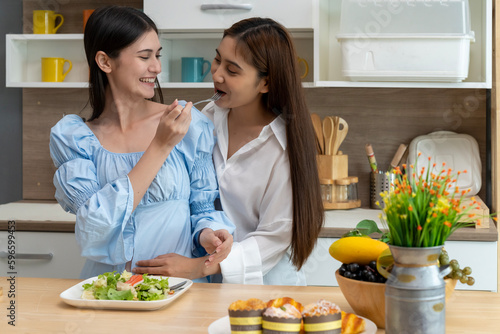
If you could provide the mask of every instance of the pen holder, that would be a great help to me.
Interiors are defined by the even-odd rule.
[[[393,190],[395,178],[396,178],[396,174],[392,173],[382,172],[384,171],[374,172],[370,173],[370,207],[373,209],[379,209],[385,207],[380,193],[387,191],[389,192]],[[381,205],[379,206],[377,205],[377,201]]]
[[[340,179],[348,177],[348,155],[317,155],[318,174],[320,179],[329,179],[333,180]]]

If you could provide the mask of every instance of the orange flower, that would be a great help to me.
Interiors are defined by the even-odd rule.
[[[408,209],[409,211],[413,211],[413,207],[410,205],[409,204]]]
[[[443,224],[448,227],[451,228],[452,224],[450,222],[446,221],[443,223]]]
[[[417,228],[417,230],[421,231],[422,230],[422,226],[418,225]]]

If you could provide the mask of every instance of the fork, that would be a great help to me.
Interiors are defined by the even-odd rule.
[[[173,291],[181,290],[183,286],[187,283],[187,280],[186,280],[182,282],[172,286],[169,288],[172,292]]]
[[[211,98],[204,100],[199,101],[193,104],[193,106],[194,106],[201,103],[208,102],[214,102],[221,98],[223,94],[224,93],[218,92],[216,92]]]

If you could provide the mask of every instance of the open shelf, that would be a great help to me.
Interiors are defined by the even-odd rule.
[[[492,0],[475,0],[469,1],[470,11],[471,29],[475,34],[475,42],[471,43],[470,52],[469,73],[467,78],[462,82],[409,82],[351,81],[342,76],[342,60],[341,45],[336,37],[340,30],[341,0],[316,0],[313,4],[317,7],[313,9],[314,37],[314,47],[315,51],[314,62],[317,66],[314,75],[315,85],[319,87],[382,87],[427,88],[474,88],[489,89],[492,85]],[[373,24],[379,24],[375,17]]]
[[[309,74],[303,79],[304,87],[324,87],[447,88],[490,89],[492,85],[492,0],[479,0],[469,1],[470,9],[471,29],[475,34],[475,40],[470,47],[469,76],[462,82],[373,82],[351,81],[342,76],[341,48],[336,36],[339,31],[341,0],[311,0],[312,28],[290,28],[296,47],[298,56],[305,59],[309,66]],[[6,87],[52,88],[88,88],[88,69],[83,46],[83,34],[17,35],[7,34],[6,39]],[[160,41],[163,47],[162,54],[162,72],[159,77],[161,86],[165,88],[212,88],[210,72],[201,83],[181,83],[181,57],[202,57],[211,62],[222,36],[223,30],[211,26],[203,29],[191,22],[197,21],[195,16],[183,21],[183,25],[174,25],[159,15],[156,22],[160,30]],[[41,82],[41,57],[62,57],[73,61],[73,68],[63,83],[49,83]],[[291,9],[282,6],[284,14]],[[151,0],[144,3],[157,3],[157,0]],[[260,0],[254,3],[260,6]],[[308,19],[302,26],[307,26]],[[203,13],[195,15],[207,15]]]

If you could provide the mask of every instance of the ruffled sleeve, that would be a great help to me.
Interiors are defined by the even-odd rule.
[[[98,182],[96,165],[92,159],[99,144],[97,139],[79,116],[75,115],[67,115],[51,129],[50,142],[50,154],[57,169],[53,180],[56,190],[55,197],[63,209],[76,215],[75,235],[82,252],[82,256],[92,260],[108,264],[119,264],[127,262],[132,258],[133,226],[130,220],[133,206],[133,190],[127,175],[118,178],[113,182],[103,185]]]
[[[197,109],[192,108],[192,119],[189,131],[178,146],[184,154],[190,178],[190,186],[191,188],[190,201],[192,232],[195,249],[193,251],[195,256],[201,256],[205,254],[204,250],[199,247],[197,237],[199,232],[205,228],[209,228],[213,230],[226,229],[229,233],[233,233],[235,228],[234,224],[228,219],[224,212],[215,210],[214,203],[219,194],[215,170],[212,159],[212,152],[214,144],[213,126],[206,116],[200,113]]]

